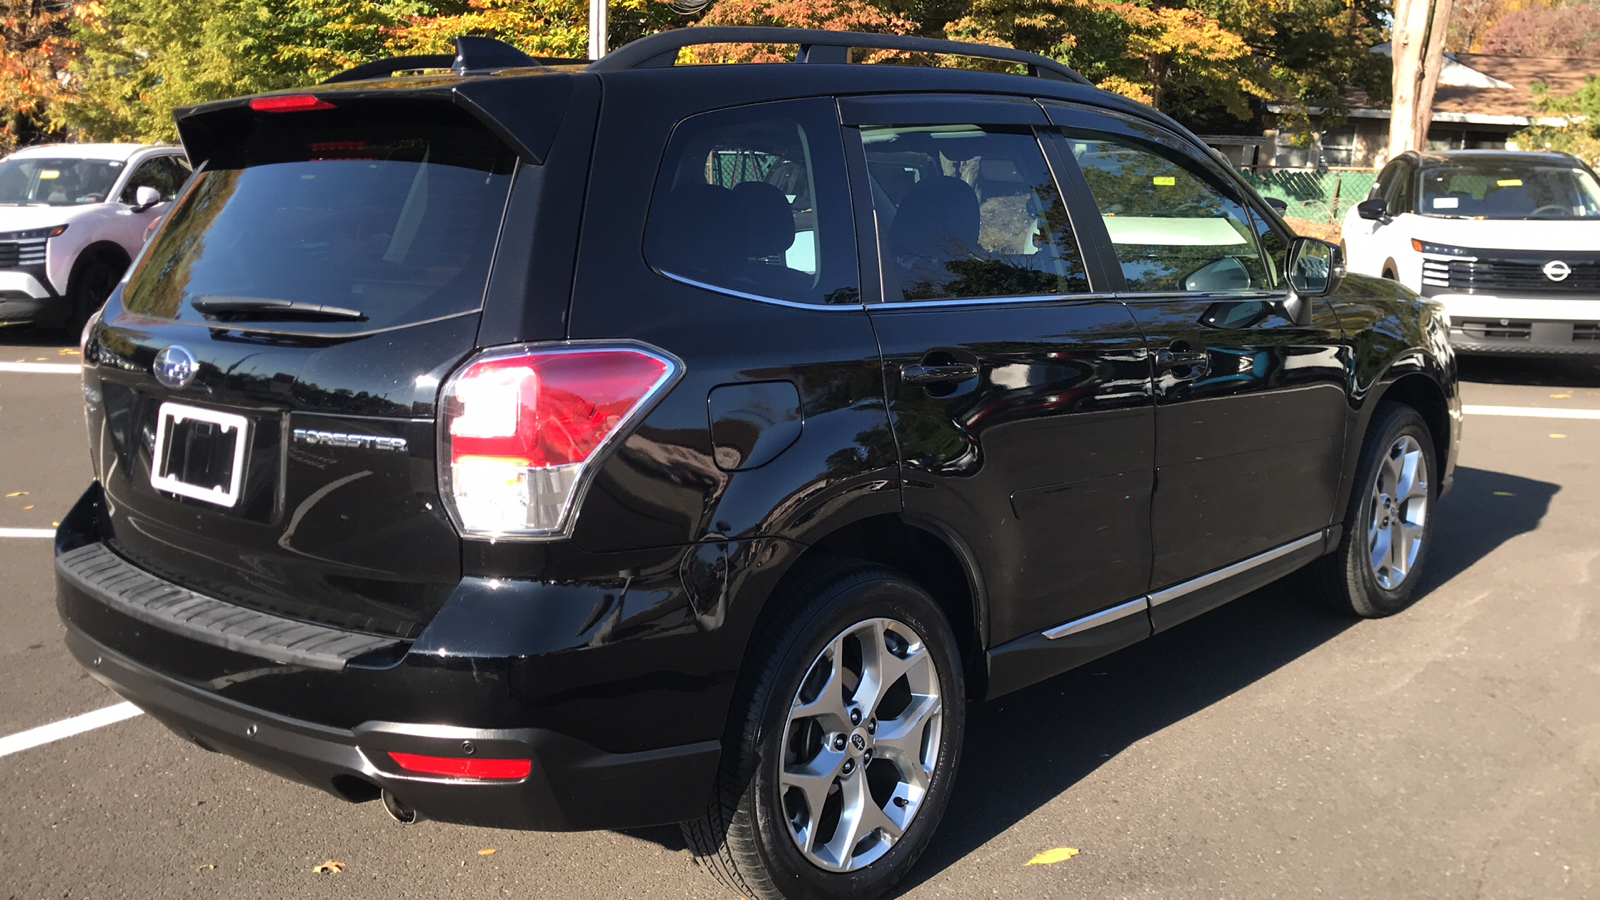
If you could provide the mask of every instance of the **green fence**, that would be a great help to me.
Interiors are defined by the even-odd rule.
[[[1242,176],[1264,196],[1283,199],[1289,206],[1286,216],[1321,223],[1340,223],[1350,208],[1366,198],[1378,174],[1371,171],[1331,171],[1323,173],[1292,170],[1269,170],[1261,173],[1241,172]]]

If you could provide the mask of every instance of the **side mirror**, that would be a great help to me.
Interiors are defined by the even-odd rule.
[[[1326,296],[1336,291],[1347,273],[1341,250],[1333,244],[1312,238],[1295,238],[1288,251],[1285,269],[1288,274],[1289,288],[1288,296],[1284,301],[1284,313],[1295,325],[1305,326],[1311,323],[1312,300],[1317,297]]]
[[[1263,201],[1280,216],[1287,215],[1289,205],[1287,201],[1280,198],[1272,197],[1262,197]]]
[[[141,186],[136,189],[133,211],[137,213],[143,212],[162,202],[162,196],[156,188],[149,186]]]
[[[1357,204],[1356,209],[1359,217],[1364,219],[1383,222],[1389,219],[1388,211],[1384,199],[1380,197],[1368,199]]]

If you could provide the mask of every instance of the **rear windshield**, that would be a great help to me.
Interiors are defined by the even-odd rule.
[[[1421,174],[1422,197],[1421,214],[1441,217],[1504,219],[1548,218],[1553,219],[1600,219],[1600,186],[1592,173],[1581,167],[1526,159],[1509,159],[1502,161],[1482,160],[1462,161],[1424,169]]]
[[[510,185],[514,158],[483,126],[453,107],[441,103],[390,107],[234,116],[233,123],[245,132],[237,143],[220,146],[170,213],[125,291],[124,306],[137,314],[276,332],[350,334],[416,323],[479,309]]]

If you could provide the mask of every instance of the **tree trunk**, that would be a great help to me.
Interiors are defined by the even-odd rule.
[[[1391,114],[1388,157],[1393,158],[1406,151],[1425,148],[1428,129],[1432,118],[1432,104],[1441,68],[1451,6],[1450,0],[1396,0],[1391,45],[1393,65]]]

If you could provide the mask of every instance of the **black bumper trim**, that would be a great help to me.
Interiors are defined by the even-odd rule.
[[[203,643],[277,662],[335,671],[342,671],[350,660],[400,644],[394,639],[349,632],[268,614],[205,596],[154,576],[119,558],[103,544],[93,543],[56,556],[57,572],[80,591],[119,612],[146,623]]]
[[[610,753],[559,733],[539,728],[495,729],[370,721],[348,731],[280,716],[224,699],[156,673],[104,647],[69,623],[65,639],[69,649],[97,680],[134,703],[175,732],[206,749],[235,757],[259,768],[348,800],[372,799],[384,788],[426,818],[458,824],[528,830],[561,831],[652,826],[686,820],[704,813],[721,757],[719,740],[631,753]],[[472,743],[479,755],[534,760],[529,777],[515,782],[479,782],[404,775],[388,756],[389,751],[459,757],[464,740]]]

